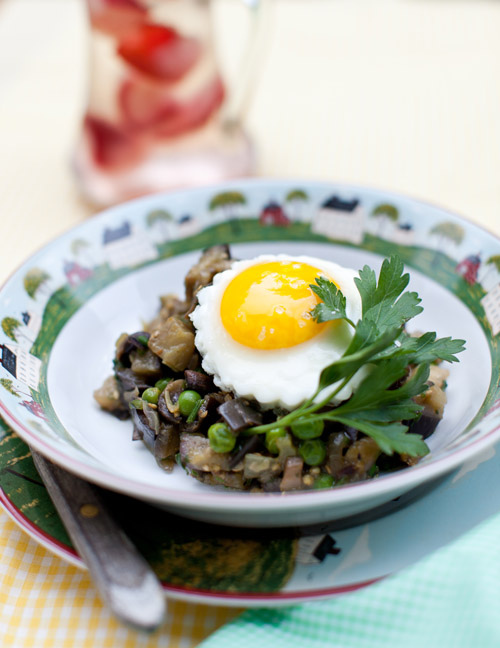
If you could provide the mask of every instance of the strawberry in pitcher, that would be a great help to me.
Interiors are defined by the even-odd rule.
[[[90,77],[88,102],[72,165],[84,196],[96,205],[108,205],[150,192],[193,186],[251,174],[254,167],[253,148],[234,115],[223,114],[227,92],[215,58],[208,0],[87,0],[91,37]]]

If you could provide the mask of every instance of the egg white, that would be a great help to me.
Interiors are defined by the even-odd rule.
[[[361,317],[361,298],[354,282],[357,272],[329,261],[306,256],[262,255],[253,259],[234,262],[231,268],[216,275],[212,283],[198,292],[198,305],[190,316],[196,330],[195,344],[202,357],[202,368],[213,376],[214,382],[220,389],[234,392],[238,396],[257,400],[264,409],[280,406],[289,410],[295,408],[313,395],[317,388],[321,371],[344,353],[353,335],[353,329],[344,321],[327,325],[323,331],[311,339],[292,347],[273,350],[263,350],[247,347],[235,341],[223,326],[220,314],[221,301],[228,284],[241,272],[252,265],[276,261],[294,261],[308,264],[317,268],[336,283],[346,298],[346,311],[349,318],[356,323]],[[366,373],[360,370],[335,397],[334,403],[349,398]]]

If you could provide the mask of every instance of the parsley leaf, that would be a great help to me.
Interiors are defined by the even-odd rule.
[[[311,313],[313,319],[319,323],[341,319],[346,320],[354,328],[354,323],[348,317],[346,313],[346,299],[343,294],[333,282],[323,277],[316,278],[316,285],[312,284],[309,286],[312,290],[322,301],[315,306]]]
[[[429,374],[429,366],[425,364],[420,365],[410,379],[406,380],[401,386],[394,388],[394,384],[406,375],[407,367],[404,357],[385,361],[375,366],[371,372],[367,375],[351,398],[333,410],[334,415],[341,414],[362,414],[364,418],[372,418],[376,420],[406,420],[414,418],[421,412],[421,408],[415,404],[412,398],[428,388],[427,381]],[[392,418],[388,416],[390,411]]]
[[[428,332],[418,337],[412,337],[405,333],[402,334],[398,341],[399,345],[393,348],[389,348],[381,352],[377,358],[388,357],[406,356],[408,364],[412,364],[431,363],[437,360],[444,360],[450,362],[458,362],[456,355],[464,350],[465,341],[460,339],[444,338],[437,338],[436,332]]]
[[[380,335],[373,343],[370,337],[366,336],[354,337],[349,347],[342,357],[323,369],[320,376],[319,385],[319,389],[321,390],[329,386],[346,377],[350,377],[360,368],[366,364],[381,351],[387,348],[400,334],[399,329],[391,329]],[[372,327],[367,327],[367,332],[373,332]],[[353,349],[358,346],[357,350]],[[356,344],[352,344],[356,340]]]
[[[363,319],[358,322],[353,338],[344,354],[345,355],[350,355],[375,343],[380,340],[380,336],[379,331],[375,323],[369,320]],[[385,338],[386,346],[391,347],[393,342],[400,336],[400,331],[399,328],[394,330]]]
[[[362,318],[373,321],[380,332],[395,326],[401,326],[409,320],[419,314],[423,309],[419,304],[421,300],[415,292],[403,292],[409,281],[409,274],[403,274],[404,266],[399,256],[393,256],[389,259],[385,259],[382,265],[377,283],[374,271],[366,265],[359,273],[359,278],[354,279],[362,300]]]

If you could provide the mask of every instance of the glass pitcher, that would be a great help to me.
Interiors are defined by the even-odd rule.
[[[93,204],[105,206],[147,193],[210,183],[251,174],[254,170],[254,150],[249,138],[240,125],[233,97],[229,97],[216,61],[209,0],[86,0],[90,25],[90,66],[88,102],[73,160],[73,169],[83,194]],[[254,13],[253,41],[261,31],[256,28],[262,21],[263,0],[245,0]],[[248,81],[248,68],[241,76]],[[247,69],[252,60],[246,56]],[[240,86],[238,94],[241,100],[243,92]]]

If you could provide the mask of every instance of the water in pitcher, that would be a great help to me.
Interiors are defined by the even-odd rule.
[[[77,179],[85,196],[97,205],[107,205],[150,192],[210,183],[252,173],[254,161],[253,150],[248,138],[236,122],[223,119],[226,90],[216,62],[208,0],[87,0],[91,30],[90,41],[90,67],[88,103],[73,164]]]

